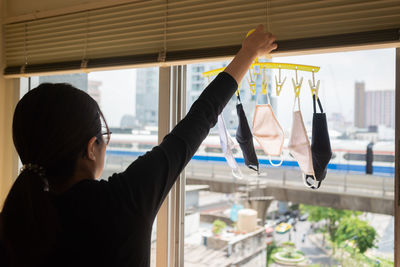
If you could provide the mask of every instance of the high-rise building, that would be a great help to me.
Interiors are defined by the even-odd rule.
[[[364,128],[366,127],[365,120],[365,83],[363,82],[356,82],[355,85],[355,90],[354,117],[354,126],[360,128]]]
[[[390,128],[394,128],[395,118],[395,90],[383,90],[379,91],[365,91],[366,107],[366,127],[384,125]]]
[[[97,102],[101,109],[101,92],[99,88],[102,84],[102,82],[100,81],[93,80],[89,80],[88,83],[88,89],[87,93]]]
[[[354,123],[355,127],[364,128],[372,126],[376,126],[383,125],[390,128],[394,128],[395,104],[395,90],[379,90],[365,91],[365,82],[355,82],[355,100]]]
[[[158,90],[159,72],[157,67],[152,68],[145,68],[137,69],[136,88],[136,116],[138,120],[140,125],[152,126],[150,125],[156,126],[158,121],[158,99]]]

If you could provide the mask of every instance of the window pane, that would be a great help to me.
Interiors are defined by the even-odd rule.
[[[78,88],[86,92],[97,101],[104,115],[112,133],[110,142],[106,150],[105,168],[100,178],[106,180],[114,173],[122,172],[139,156],[143,154],[157,144],[158,132],[158,68],[145,68],[141,69],[127,69],[121,70],[92,72],[88,74],[74,74],[49,76],[31,77],[31,89],[45,82],[57,83],[61,82],[69,83]],[[153,225],[152,240],[152,248],[151,266],[155,266],[156,232],[156,220]],[[20,83],[27,87],[28,81],[22,79]]]
[[[217,128],[213,128],[186,169],[186,180],[185,263],[191,266],[199,266],[230,263],[237,263],[241,266],[266,266],[266,258],[277,263],[280,257],[284,258],[291,253],[308,264],[355,266],[361,262],[367,264],[393,264],[394,250],[392,205],[394,198],[394,127],[395,49],[375,50],[274,58],[274,62],[290,63],[320,66],[320,71],[314,75],[320,82],[319,95],[327,120],[332,150],[332,156],[327,169],[327,175],[318,191],[308,189],[303,183],[302,175],[293,153],[289,152],[288,145],[292,130],[294,92],[291,78],[296,79],[294,70],[281,70],[281,79],[287,79],[279,96],[275,93],[275,77],[279,77],[279,70],[266,71],[271,106],[285,134],[282,166],[272,167],[268,157],[255,138],[254,143],[261,169],[259,175],[244,165],[243,155],[235,138],[238,122],[235,105],[237,101],[234,95],[223,112],[226,127],[235,143],[233,154],[243,174],[243,180],[234,177],[221,149]],[[329,236],[329,214],[335,214],[339,218],[332,227],[336,228],[340,225],[355,225],[373,239],[373,230],[377,233],[375,240],[376,248],[363,248],[357,240],[359,233],[354,233],[352,237],[342,235],[342,240],[333,240],[334,236]],[[300,105],[304,123],[310,143],[312,138],[313,102],[308,80],[312,80],[312,73],[298,71],[298,79],[304,78],[300,95]],[[187,92],[187,109],[210,81],[203,78],[201,90],[197,88],[200,70],[206,71],[224,66],[227,62],[188,65]],[[264,104],[268,101],[265,95],[260,94],[261,86],[257,83],[256,95],[251,94],[246,77],[242,83],[240,95],[248,122],[251,129],[256,104]],[[239,230],[238,216],[241,209],[252,209],[257,211],[257,227],[251,233]],[[388,203],[387,209],[382,206],[378,209],[364,202],[366,198],[373,202]],[[280,158],[272,157],[273,162],[278,163]],[[339,227],[338,233],[343,235],[343,228]],[[314,211],[322,216],[315,217]]]

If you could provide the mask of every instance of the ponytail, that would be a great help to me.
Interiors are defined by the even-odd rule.
[[[0,223],[1,237],[5,247],[6,251],[9,256],[9,261],[11,266],[38,266],[44,262],[51,253],[56,244],[59,227],[57,211],[46,188],[48,185],[44,176],[39,172],[32,169],[25,169],[20,174],[14,183],[5,201]]]

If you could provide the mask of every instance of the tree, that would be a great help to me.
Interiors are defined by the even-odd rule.
[[[362,220],[355,216],[351,217],[342,219],[336,232],[336,238],[337,242],[341,243],[347,240],[354,240],[355,245],[359,252],[363,254],[367,249],[375,247],[375,243],[377,236],[377,234],[374,228],[368,224],[368,222]]]
[[[336,209],[325,207],[305,205],[300,205],[300,209],[302,213],[309,213],[308,220],[312,222],[318,222],[326,219],[326,226],[328,233],[333,245],[333,253],[335,253],[335,245],[337,244],[336,239],[336,232],[338,227],[338,223],[344,218],[347,218],[361,213],[348,210],[344,210]]]

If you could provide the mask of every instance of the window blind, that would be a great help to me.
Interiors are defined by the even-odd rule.
[[[6,65],[5,74],[45,72],[67,69],[92,68],[110,66],[176,61],[221,56],[228,56],[236,53],[248,31],[261,23],[278,37],[279,51],[288,51],[302,49],[314,49],[332,46],[391,43],[399,42],[400,18],[400,0],[222,0],[218,1],[202,0],[148,0],[111,7],[4,25]]]

